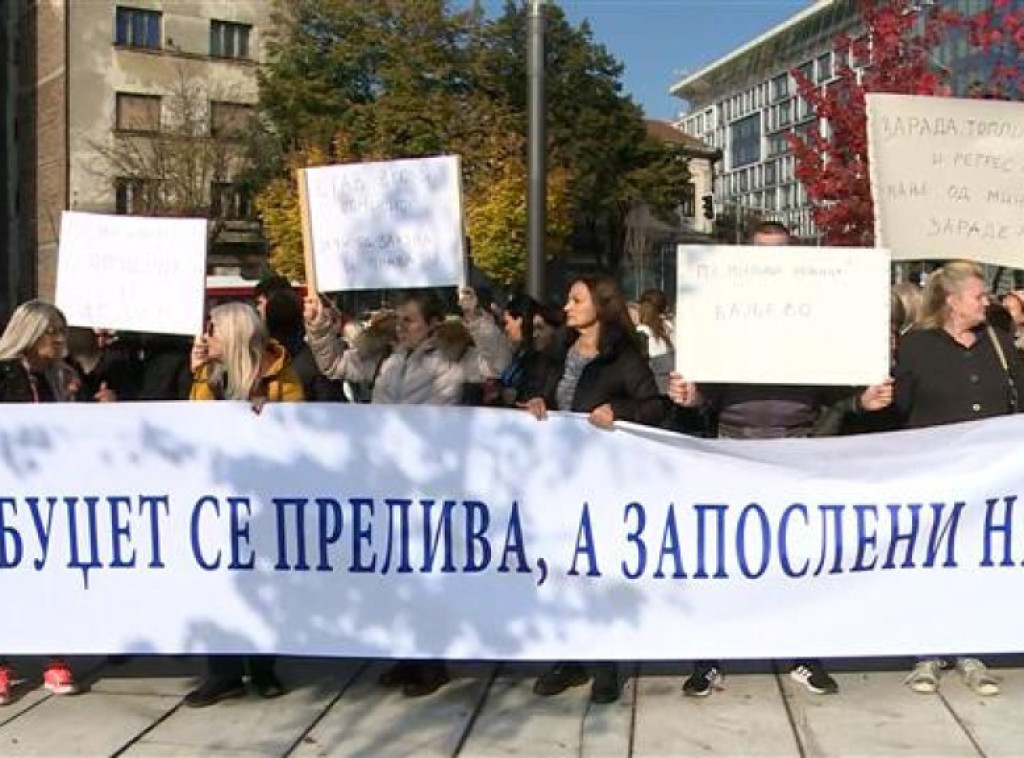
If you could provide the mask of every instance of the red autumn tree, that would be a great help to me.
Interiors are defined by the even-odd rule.
[[[868,162],[865,94],[869,92],[946,96],[950,94],[949,70],[933,60],[936,47],[947,35],[966,34],[971,47],[984,54],[993,74],[984,84],[972,89],[972,96],[1017,99],[1024,95],[1024,73],[1019,64],[1024,48],[1024,6],[1013,8],[1009,0],[993,0],[989,8],[968,18],[936,6],[922,11],[920,0],[860,0],[860,11],[867,34],[854,40],[842,35],[834,42],[838,62],[836,80],[825,86],[817,85],[800,70],[793,70],[800,96],[808,103],[817,123],[826,122],[825,135],[815,128],[788,136],[794,153],[796,178],[802,183],[813,208],[813,217],[826,245],[871,246],[875,237]]]

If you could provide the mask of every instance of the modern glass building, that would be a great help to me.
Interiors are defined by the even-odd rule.
[[[803,10],[753,40],[678,81],[669,91],[687,102],[689,107],[675,126],[722,152],[723,158],[716,166],[715,195],[719,210],[741,218],[755,214],[784,222],[801,238],[814,239],[816,234],[806,193],[794,176],[794,158],[788,146],[787,135],[819,128],[807,104],[797,96],[797,85],[791,71],[796,68],[820,85],[834,80],[837,66],[833,49],[836,37],[843,32],[853,38],[865,34],[855,0],[817,0]],[[965,95],[979,82],[985,81],[994,61],[994,54],[985,54],[970,47],[965,33],[954,34],[931,54],[936,67],[948,69],[954,94]],[[991,7],[991,0],[938,0],[966,15]],[[917,6],[919,12],[932,8],[937,0],[921,0]],[[1020,7],[1024,0],[1011,0],[1011,6]]]

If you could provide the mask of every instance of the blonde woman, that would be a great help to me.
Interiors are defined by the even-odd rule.
[[[985,314],[989,301],[981,268],[970,261],[949,262],[930,276],[923,295],[922,310],[916,327],[903,336],[899,343],[895,371],[895,405],[904,428],[917,428],[979,419],[1019,412],[1020,408],[1016,388],[1024,387],[1024,365],[1009,336],[985,326]],[[954,664],[969,687],[982,696],[999,694],[998,682],[978,658],[957,656]],[[937,690],[943,661],[936,657],[920,659],[905,683],[918,693],[932,693]]]
[[[73,401],[78,382],[75,373],[65,361],[67,350],[67,323],[61,311],[51,304],[34,299],[18,307],[0,339],[0,403],[30,403]],[[75,694],[77,690],[69,663],[61,658],[52,658],[43,671],[44,688],[57,695]],[[0,706],[11,702],[15,680],[14,671],[0,659]]]
[[[902,310],[902,319],[898,326],[899,335],[905,334],[913,327],[920,316],[922,308],[923,298],[922,288],[910,282],[899,282],[893,286],[892,293],[899,300]]]
[[[211,310],[205,336],[196,340],[192,350],[191,363],[194,378],[190,398],[197,401],[216,400],[249,401],[257,412],[265,402],[295,402],[303,400],[302,384],[291,366],[287,351],[268,336],[266,327],[253,306],[243,303],[227,303]],[[207,678],[184,699],[189,707],[204,707],[228,698],[245,695],[244,673],[248,663],[252,685],[260,697],[270,698],[282,695],[285,689],[274,672],[274,658],[270,656],[240,656],[226,655],[209,657]]]

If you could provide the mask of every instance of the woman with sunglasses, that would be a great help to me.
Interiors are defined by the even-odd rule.
[[[68,330],[65,318],[61,311],[51,304],[34,299],[18,307],[0,338],[0,403],[36,403],[65,402],[74,400],[79,381],[73,369],[66,363]],[[64,658],[52,658],[43,671],[44,688],[57,695],[75,694],[78,690],[69,664]],[[13,670],[0,659],[0,705],[5,705],[11,701],[15,678]]]
[[[287,350],[269,337],[265,325],[253,306],[233,301],[212,309],[204,337],[196,341],[192,349],[191,362],[194,377],[190,398],[197,401],[230,400],[250,402],[257,411],[267,402],[296,402],[304,400],[301,382],[291,366]],[[204,707],[228,698],[245,695],[244,673],[248,666],[252,684],[258,695],[264,698],[278,697],[285,691],[274,671],[274,657],[222,655],[208,658],[208,673],[201,685],[186,696],[185,704],[191,707]]]

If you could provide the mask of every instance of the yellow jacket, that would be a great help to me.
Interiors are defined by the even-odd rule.
[[[274,340],[270,340],[267,345],[267,366],[250,400],[264,399],[268,402],[298,402],[304,399],[303,388],[300,380],[291,365],[290,358],[286,349]],[[194,372],[190,400],[204,401],[221,399],[217,394],[214,387],[209,384],[210,368],[208,364],[201,367]]]

